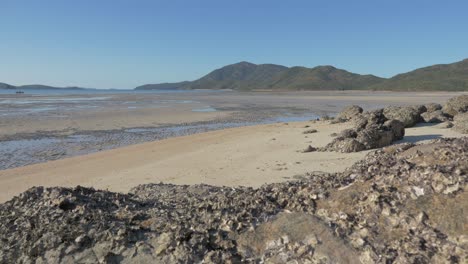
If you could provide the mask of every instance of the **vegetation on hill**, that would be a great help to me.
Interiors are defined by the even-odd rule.
[[[436,90],[449,91],[464,91],[468,90],[468,58],[462,61],[450,64],[442,64],[421,68],[407,73],[399,74],[381,83],[369,87],[369,89],[380,90],[418,91],[432,91]]]
[[[197,80],[189,82],[169,84],[153,85],[148,85],[137,87],[139,90],[142,87],[157,89],[170,85],[179,89],[222,89],[245,90],[265,89],[272,90],[299,90],[362,89],[380,82],[384,79],[371,75],[361,75],[352,73],[330,66],[321,66],[313,68],[299,67],[293,67],[289,68],[284,66],[271,64],[261,64],[259,65],[247,62],[241,62],[217,69]]]
[[[180,89],[189,83],[188,81],[183,81],[185,82],[170,83],[150,84],[148,84],[136,87],[135,90],[173,90]]]

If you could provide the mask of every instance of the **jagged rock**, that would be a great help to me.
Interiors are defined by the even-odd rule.
[[[468,95],[460,95],[462,96],[454,97],[448,100],[442,109],[443,112],[451,116],[455,116],[458,114],[468,112]]]
[[[405,144],[395,145],[369,153],[365,158],[341,173],[308,173],[299,180],[264,185],[257,189],[244,187],[219,187],[204,185],[145,184],[133,188],[129,195],[80,187],[72,188],[52,188],[34,187],[0,206],[0,263],[246,263],[356,263],[450,263],[467,263],[468,241],[466,222],[468,203],[468,137],[455,139],[439,139],[423,145]]]
[[[421,116],[426,123],[439,123],[448,121],[450,119],[440,110],[436,110],[431,112],[426,112],[422,114],[421,115]]]
[[[405,134],[405,128],[404,124],[400,121],[396,120],[389,120],[384,123],[384,127],[386,127],[390,129],[393,132],[394,140],[402,140]]]
[[[374,111],[369,113],[365,113],[363,117],[366,121],[356,125],[356,129],[347,129],[342,131],[339,137],[335,138],[332,142],[328,144],[324,147],[317,150],[323,151],[354,152],[376,148],[384,147],[389,145],[396,140],[402,139],[404,135],[404,127],[403,123],[397,120],[386,120],[383,116],[381,111]],[[363,119],[357,118],[358,122]]]
[[[351,105],[346,107],[335,117],[338,119],[346,120],[350,120],[360,115],[363,111],[364,110],[360,107],[356,105]]]
[[[395,138],[392,131],[381,128],[366,128],[358,133],[358,137],[357,135],[356,139],[365,146],[365,149],[381,148],[382,147],[390,145],[394,140]]]
[[[322,149],[319,150],[324,151],[333,151],[346,153],[362,151],[366,149],[366,146],[359,141],[353,138],[345,138],[340,137],[336,138],[330,143]]]
[[[422,121],[422,119],[420,114],[423,109],[420,109],[416,107],[406,106],[400,107],[394,106],[390,106],[385,108],[384,108],[383,112],[385,116],[389,119],[395,119],[401,121],[405,126],[406,127],[411,127]]]
[[[409,106],[411,107],[417,111],[418,113],[419,114],[423,114],[421,113],[427,112],[427,107],[424,105],[411,105],[413,106]]]
[[[358,134],[357,133],[354,129],[346,129],[342,131],[341,131],[339,135],[340,137],[347,138],[356,138]]]
[[[453,129],[458,132],[465,134],[468,134],[468,113],[458,113],[454,118],[454,125]]]
[[[369,111],[362,114],[362,116],[366,121],[367,122],[360,121],[356,121],[355,123],[355,127],[358,131],[367,127],[374,127],[377,125],[381,125],[385,123],[388,119],[384,114],[384,113],[383,109],[376,109],[378,110]],[[364,124],[364,126],[361,125]]]
[[[427,112],[433,112],[438,110],[442,110],[442,105],[438,104],[439,103],[430,103],[425,105]]]

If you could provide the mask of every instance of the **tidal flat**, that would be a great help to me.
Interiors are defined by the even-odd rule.
[[[314,120],[323,116],[332,116],[339,112],[345,105],[358,104],[367,110],[389,105],[422,104],[432,102],[442,103],[448,99],[459,94],[445,92],[423,93],[374,92],[364,91],[343,91],[337,92],[327,91],[305,92],[255,92],[203,91],[179,92],[148,92],[64,94],[28,94],[20,95],[0,94],[0,170],[97,152],[135,144],[215,130],[260,124]]]

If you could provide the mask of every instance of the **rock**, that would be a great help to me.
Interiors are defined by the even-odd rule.
[[[392,119],[394,120],[389,120],[384,123],[384,127],[386,127],[392,131],[394,138],[394,140],[402,140],[405,134],[405,129],[404,124],[400,121],[396,120]]]
[[[418,114],[423,114],[421,113],[427,112],[427,107],[424,105],[411,105],[413,106],[409,106],[418,112]]]
[[[442,129],[452,128],[454,126],[452,122],[448,121],[441,123],[435,126],[434,127]]]
[[[354,129],[346,129],[342,131],[341,131],[339,135],[340,137],[347,138],[356,138],[358,134],[357,133]]]
[[[430,103],[425,105],[427,111],[425,112],[433,112],[438,110],[442,110],[442,105],[441,105],[437,103]]]
[[[466,113],[461,113],[457,114],[454,118],[454,125],[453,130],[464,134],[468,134],[468,112]]]
[[[257,188],[198,185],[148,184],[137,186],[126,194],[80,187],[72,188],[54,188],[34,187],[0,205],[0,263],[360,263],[427,263],[466,263],[468,255],[468,237],[466,233],[466,209],[468,205],[468,137],[447,139],[438,139],[426,144],[400,144],[370,152],[363,159],[344,171],[336,173],[312,172],[297,176],[295,181],[266,184]],[[392,133],[391,121],[385,124],[373,124],[359,131],[373,134]],[[365,147],[357,138],[342,138],[336,143]]]
[[[439,123],[448,121],[450,119],[440,110],[435,110],[435,111],[423,113],[421,116],[426,123]]]
[[[360,115],[363,111],[364,110],[360,107],[356,105],[351,105],[346,107],[337,115],[337,119],[350,120]]]
[[[342,131],[339,137],[335,138],[332,142],[328,144],[323,148],[317,149],[321,151],[335,151],[348,153],[349,152],[356,152],[376,148],[384,147],[390,145],[393,141],[402,139],[405,132],[403,123],[397,120],[388,120],[381,124],[376,123],[385,120],[379,117],[379,111],[370,114],[370,118],[365,120],[366,125],[361,127],[360,129],[347,129]]]
[[[414,107],[408,106],[398,107],[394,106],[391,106],[384,108],[383,112],[386,118],[389,119],[393,119],[401,121],[405,126],[406,127],[411,127],[422,121],[420,114],[421,109],[418,109]]]
[[[301,152],[306,153],[313,152],[317,151],[317,148],[313,147],[310,145],[309,146]]]
[[[357,123],[355,128],[359,131],[359,129],[362,129],[366,127],[371,127],[381,125],[385,123],[389,118],[387,118],[384,114],[384,110],[382,109],[378,109],[376,110],[370,111],[363,113],[362,117],[363,116],[367,121],[366,123],[365,121],[365,127],[359,126],[357,126]]]
[[[309,129],[305,131],[304,130],[303,134],[309,134],[315,133],[319,132],[315,129]]]
[[[324,148],[323,147],[322,151],[333,151],[347,153],[354,152],[358,152],[366,149],[365,145],[363,144],[359,141],[355,139],[351,138],[342,138],[340,137],[335,139]]]
[[[361,131],[360,131],[356,139],[365,146],[365,149],[368,149],[379,148],[390,145],[394,140],[395,138],[392,131],[390,130],[383,129],[377,128],[367,128]]]
[[[468,112],[468,95],[463,95],[455,97],[454,97],[448,100],[442,109],[443,112],[451,116],[455,116],[458,114]]]

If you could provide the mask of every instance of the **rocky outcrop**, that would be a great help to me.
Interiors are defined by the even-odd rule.
[[[346,120],[350,120],[360,115],[363,111],[363,109],[359,106],[355,105],[351,105],[346,107],[337,115],[336,119]]]
[[[449,117],[440,110],[436,110],[431,112],[426,112],[422,114],[421,115],[421,116],[426,123],[439,123],[449,121]]]
[[[400,144],[373,152],[344,172],[332,174],[314,172],[303,176],[301,180],[265,185],[257,189],[242,187],[218,187],[203,185],[192,186],[164,184],[149,184],[136,187],[128,195],[79,187],[71,189],[35,187],[5,203],[0,205],[0,263],[240,263],[284,263],[297,261],[308,263],[466,263],[468,250],[468,232],[466,224],[468,203],[467,188],[468,176],[468,138],[455,139],[441,139],[425,145]]]
[[[430,103],[425,105],[427,113],[428,112],[433,112],[438,110],[442,110],[442,105],[441,105],[437,103]]]
[[[468,112],[468,95],[460,95],[462,96],[455,97],[448,100],[444,106],[442,110],[445,113],[451,116],[455,116],[460,113],[463,113]]]
[[[394,106],[390,106],[385,108],[384,108],[383,112],[385,116],[389,119],[393,119],[401,121],[405,126],[406,127],[411,127],[422,121],[421,114],[427,109],[423,106],[406,106],[400,107]]]
[[[454,125],[453,129],[458,132],[465,134],[468,134],[468,111],[467,113],[463,113],[457,114],[454,118]]]
[[[319,149],[319,151],[332,151],[348,153],[349,152],[355,152],[388,146],[394,141],[402,139],[404,136],[404,124],[397,120],[388,120],[384,115],[382,109],[362,113],[364,114],[357,116],[353,119],[354,129],[347,129],[342,131],[338,137],[324,147]]]

